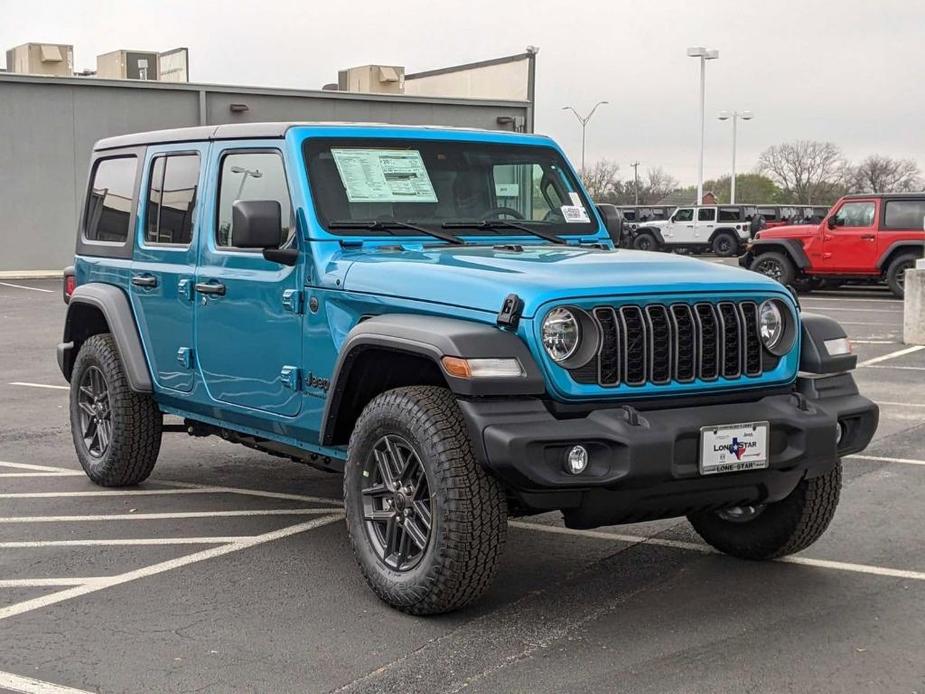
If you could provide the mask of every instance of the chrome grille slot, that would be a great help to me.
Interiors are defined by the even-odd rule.
[[[714,304],[710,302],[611,306],[597,306],[590,312],[600,329],[601,342],[598,352],[588,365],[575,371],[576,382],[589,383],[596,379],[599,386],[612,387],[621,385],[636,386],[647,384],[691,383],[697,379],[711,381],[721,377],[729,379],[760,376],[766,366],[758,329],[758,304],[754,301],[721,301]]]

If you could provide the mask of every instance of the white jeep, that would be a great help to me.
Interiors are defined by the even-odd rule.
[[[690,206],[677,208],[667,220],[649,222],[636,228],[633,247],[640,250],[670,250],[681,249],[702,251],[710,249],[717,255],[727,257],[740,254],[742,248],[760,227],[760,218],[756,207],[747,205],[719,205],[715,206]]]

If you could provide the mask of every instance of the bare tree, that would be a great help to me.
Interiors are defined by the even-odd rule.
[[[773,180],[793,202],[807,204],[819,202],[821,197],[827,197],[831,194],[833,186],[843,179],[846,167],[843,155],[839,147],[830,142],[799,140],[770,147],[759,156],[758,170]]]
[[[909,159],[895,159],[887,156],[870,155],[857,166],[850,169],[848,180],[848,186],[851,192],[868,193],[881,193],[910,192],[922,190],[922,181],[920,169],[914,161]]]
[[[661,167],[656,167],[648,170],[644,182],[640,180],[639,200],[641,204],[649,205],[657,203],[678,187],[678,181]]]
[[[620,167],[617,163],[607,159],[602,159],[587,168],[582,177],[586,189],[594,202],[617,202],[621,196],[622,184],[618,177]]]

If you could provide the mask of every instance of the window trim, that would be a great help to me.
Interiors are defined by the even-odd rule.
[[[295,208],[292,198],[292,192],[286,167],[285,155],[282,149],[273,147],[235,147],[231,146],[218,151],[218,157],[215,184],[215,201],[211,223],[212,229],[208,236],[211,252],[229,255],[242,254],[262,257],[262,250],[219,245],[217,241],[219,214],[221,203],[221,190],[224,161],[229,155],[244,154],[276,154],[280,159],[286,184],[286,190],[289,200],[291,221],[295,220]],[[292,233],[291,238],[296,239],[299,233]],[[296,240],[296,248],[299,241]]]
[[[697,208],[696,223],[716,223],[718,218],[718,207],[701,207]],[[701,212],[708,211],[712,212],[712,218],[708,219],[701,219]]]
[[[864,199],[856,200],[848,199],[836,209],[830,213],[832,217],[837,219],[839,213],[849,205],[858,205],[865,204],[873,206],[874,213],[874,217],[869,225],[856,226],[837,225],[830,230],[837,233],[840,230],[873,229],[879,228],[880,224],[880,217],[876,199]]]
[[[887,224],[887,207],[890,203],[899,202],[899,203],[910,202],[919,203],[925,206],[925,194],[920,198],[886,198],[881,201],[882,210],[882,214],[879,228],[888,231],[902,231],[918,233],[925,233],[925,221],[921,228],[916,229],[905,226],[893,226]]]
[[[186,156],[195,155],[199,160],[199,177],[197,181],[197,186],[194,210],[198,207],[203,180],[203,160],[202,153],[198,150],[178,150],[176,151],[157,151],[150,159],[150,165],[145,173],[147,184],[144,190],[144,217],[138,246],[143,249],[173,251],[188,251],[195,243],[199,225],[194,222],[194,226],[189,243],[183,244],[156,242],[148,242],[147,237],[147,217],[148,207],[150,203],[151,175],[158,159],[167,159],[173,156]],[[162,182],[166,178],[167,164],[165,160],[164,175]],[[158,232],[160,227],[160,209],[158,215]],[[141,191],[139,191],[139,204],[141,200]]]
[[[124,249],[131,249],[130,240],[133,236],[132,230],[137,218],[138,198],[138,187],[140,183],[140,168],[139,161],[143,158],[136,152],[127,152],[108,156],[100,156],[93,161],[85,192],[85,197],[81,216],[79,241],[81,245],[95,246],[101,248]],[[119,159],[135,159],[135,175],[132,185],[131,209],[129,211],[129,221],[125,239],[121,242],[113,241],[103,241],[96,239],[91,239],[86,235],[93,187],[99,167],[105,162]]]

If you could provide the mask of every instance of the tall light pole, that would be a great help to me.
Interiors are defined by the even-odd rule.
[[[715,49],[707,49],[701,46],[687,48],[687,56],[700,59],[700,149],[698,171],[698,189],[696,204],[702,204],[703,196],[703,171],[704,149],[705,115],[705,69],[706,61],[719,58],[719,51]]]
[[[608,101],[598,101],[593,107],[586,117],[581,116],[577,110],[571,106],[562,107],[562,110],[569,110],[574,114],[581,124],[582,130],[581,170],[581,174],[584,179],[586,170],[585,165],[586,128],[588,123],[591,119],[599,106],[608,104]]]
[[[638,167],[641,163],[637,160],[630,165],[634,170],[634,193],[635,205],[638,206],[639,205],[638,186]]]
[[[730,114],[728,111],[722,111],[718,116],[719,120],[724,121],[732,118],[732,166],[731,181],[730,204],[735,204],[736,178],[736,153],[737,119],[750,120],[753,118],[753,112],[746,110],[741,112],[734,111]]]

